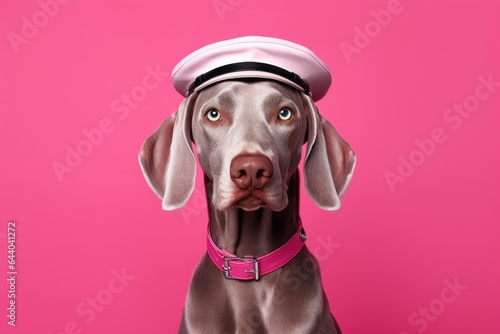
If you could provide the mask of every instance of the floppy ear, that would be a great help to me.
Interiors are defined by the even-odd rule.
[[[332,211],[340,208],[340,198],[345,191],[350,181],[355,166],[356,158],[349,144],[343,139],[329,122],[320,115],[311,98],[304,95],[303,99],[307,117],[308,128],[307,151],[304,164],[304,172],[305,184],[307,191],[317,206],[323,209]]]
[[[194,188],[195,183],[196,167],[195,159],[191,145],[191,123],[196,92],[181,103],[179,109],[163,122],[157,130],[146,140],[141,149],[139,155],[139,161],[144,175],[150,187],[159,197],[163,199],[162,206],[163,210],[173,210],[182,207],[188,200]]]

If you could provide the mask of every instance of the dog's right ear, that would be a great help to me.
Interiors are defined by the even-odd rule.
[[[162,200],[162,208],[165,210],[173,210],[182,207],[188,200],[194,189],[196,172],[196,163],[191,144],[191,125],[194,103],[197,94],[196,92],[182,102],[178,110],[165,120],[155,132],[147,138],[142,147],[139,154],[139,159],[140,165],[147,182],[151,188]]]

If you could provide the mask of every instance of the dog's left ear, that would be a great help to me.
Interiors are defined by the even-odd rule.
[[[165,210],[173,210],[182,207],[188,200],[194,188],[196,172],[196,163],[191,144],[191,124],[194,105],[197,94],[196,92],[182,102],[178,110],[163,122],[160,126],[144,143],[139,154],[139,162],[146,180],[151,188],[162,200],[162,208]]]
[[[343,139],[329,122],[320,115],[317,108],[309,96],[303,95],[304,106],[306,111],[308,127],[307,130],[307,151],[304,164],[304,172],[305,184],[307,191],[317,206],[325,210],[336,210],[340,208],[340,200],[348,185],[352,176],[356,161],[355,155],[349,144]]]

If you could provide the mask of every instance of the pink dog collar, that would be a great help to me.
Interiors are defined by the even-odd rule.
[[[239,257],[226,251],[217,247],[208,230],[207,237],[207,250],[210,257],[214,264],[223,272],[225,277],[229,279],[244,280],[259,280],[260,276],[270,273],[282,267],[293,259],[297,255],[304,245],[306,238],[304,229],[300,226],[299,230],[283,245],[274,251],[260,257],[256,258],[252,256]]]

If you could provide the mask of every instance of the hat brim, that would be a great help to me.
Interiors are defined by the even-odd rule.
[[[240,79],[257,79],[272,80],[280,82],[293,87],[294,88],[303,91],[303,88],[295,83],[280,76],[275,74],[258,71],[239,71],[225,74],[209,80],[198,86],[192,91],[194,92],[199,91],[211,85],[222,81]]]

